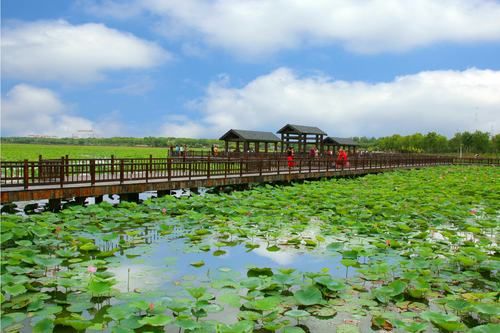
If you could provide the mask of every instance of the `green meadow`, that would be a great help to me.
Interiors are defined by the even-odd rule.
[[[31,160],[38,160],[40,154],[47,159],[59,158],[67,155],[71,158],[80,158],[84,159],[93,158],[110,158],[112,154],[117,158],[147,158],[150,154],[157,158],[166,157],[169,148],[141,147],[111,146],[53,145],[29,144],[1,144],[1,160],[17,161],[26,159]]]

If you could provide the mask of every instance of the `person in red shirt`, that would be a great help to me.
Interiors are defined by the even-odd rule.
[[[294,155],[294,151],[293,147],[288,147],[287,151],[287,155],[288,167],[291,168],[295,166]]]
[[[344,168],[346,165],[348,160],[347,155],[347,154],[341,147],[338,152],[337,162],[337,166]]]

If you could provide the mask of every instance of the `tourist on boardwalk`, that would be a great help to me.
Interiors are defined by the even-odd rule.
[[[338,152],[337,161],[336,163],[337,167],[343,168],[347,166],[348,166],[348,157],[346,152],[341,148],[340,148]]]
[[[294,156],[294,154],[295,156],[293,147],[288,147],[287,150],[287,157],[288,167],[291,168],[295,166]]]
[[[216,156],[214,157],[218,156],[218,145],[214,145],[213,148],[213,156]]]
[[[179,156],[180,150],[180,148],[178,144],[176,144],[175,151],[175,156]]]
[[[319,152],[315,144],[310,150],[309,153],[309,157],[312,158],[317,158],[319,156]]]

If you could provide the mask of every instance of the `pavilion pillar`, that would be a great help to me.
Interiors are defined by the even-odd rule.
[[[236,141],[236,151],[239,152],[240,152],[240,141]]]
[[[264,149],[265,149],[265,153],[268,153],[268,142],[265,142]]]
[[[322,133],[319,137],[320,143],[319,149],[322,154],[324,151],[323,137]]]
[[[281,133],[281,151],[283,154],[284,150],[284,135],[285,134]]]
[[[225,152],[228,153],[229,151],[229,142],[227,139],[225,142]]]
[[[249,142],[245,141],[244,144],[244,148],[243,148],[245,153],[249,151]]]
[[[257,153],[258,153],[260,149],[260,143],[256,141],[255,143],[254,141],[255,151]]]
[[[278,144],[276,141],[274,144],[274,152],[277,152],[278,151],[277,146],[278,148]]]

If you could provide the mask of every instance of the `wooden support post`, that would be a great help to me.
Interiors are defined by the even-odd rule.
[[[207,171],[206,176],[207,174],[207,179],[211,179],[210,178],[211,169],[210,171],[211,165],[211,160],[210,155],[207,160]]]
[[[168,180],[171,180],[172,176],[172,160],[173,159],[169,158],[167,160],[167,176]]]
[[[239,172],[240,176],[241,178],[243,174],[243,160],[244,159],[240,158],[239,168],[240,168]]]
[[[38,178],[40,183],[43,176],[42,173],[43,173],[42,170],[43,170],[42,163],[42,155],[39,155],[38,168]]]
[[[69,177],[69,155],[65,155],[65,173],[66,177]]]
[[[103,202],[103,197],[101,194],[100,196],[96,196],[95,199],[95,204],[98,204]]]
[[[120,162],[120,183],[123,183],[124,181],[124,159],[121,159]]]
[[[60,187],[62,188],[64,183],[65,173],[64,168],[65,170],[65,158],[63,157],[62,156],[61,161],[59,173],[59,177]]]
[[[95,159],[91,159],[90,162],[90,169],[91,181],[91,185],[93,185],[95,184],[96,176]]]
[[[154,178],[153,169],[153,159],[152,154],[150,154],[149,159],[149,170],[150,176],[151,174]],[[148,177],[146,178],[149,178],[149,174]]]
[[[48,205],[48,209],[53,212],[56,212],[60,210],[61,206],[61,199],[49,199]]]
[[[189,163],[188,166],[188,179],[191,180],[192,174],[192,161],[187,162]]]
[[[28,189],[29,185],[29,168],[28,161],[26,158],[24,161],[23,171],[24,185],[24,189]]]
[[[111,160],[110,171],[112,176],[110,177],[114,179],[114,155],[111,155]]]

